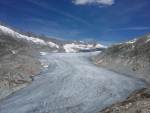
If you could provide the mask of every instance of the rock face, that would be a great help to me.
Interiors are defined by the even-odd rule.
[[[100,66],[102,66],[117,72],[122,73],[128,75],[130,75],[134,77],[141,78],[147,81],[148,82],[150,82],[150,46],[150,35],[148,35],[141,38],[131,41],[121,44],[115,45],[109,48],[96,57],[96,61],[94,62]]]
[[[109,48],[97,56],[95,62],[98,65],[109,69],[117,72],[125,74],[129,76],[139,78],[145,80],[149,85],[150,81],[150,35],[145,35],[147,36],[140,37],[139,39],[135,39],[131,41],[121,44],[115,45]],[[112,106],[107,108],[100,112],[98,113],[150,113],[149,106],[150,108],[150,88],[149,86],[145,89],[143,89],[130,95],[125,102],[118,103],[113,105]]]

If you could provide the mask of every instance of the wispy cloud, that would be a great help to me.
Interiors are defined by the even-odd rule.
[[[114,4],[114,0],[73,0],[72,2],[77,5],[81,5],[92,4],[104,5],[108,5],[109,6]]]
[[[89,26],[91,26],[91,24],[85,20],[79,17],[73,15],[67,12],[65,12],[61,10],[55,8],[51,6],[50,6],[47,4],[43,2],[33,1],[34,0],[29,0],[27,1],[42,8],[48,10],[52,11],[58,14],[73,20],[77,22],[85,24]]]
[[[79,37],[82,32],[82,31],[77,30],[79,29],[68,29],[62,26],[58,23],[54,21],[44,19],[44,20],[40,18],[27,18],[25,22],[32,23],[32,24],[36,24],[36,27],[34,28],[36,33],[39,34],[43,34],[44,31],[44,34],[52,38],[56,38],[56,37],[61,39],[65,38],[63,39],[67,38],[69,39],[70,38],[74,38]],[[30,29],[31,28],[27,29],[30,30]],[[31,30],[32,32],[32,27]],[[40,30],[39,28],[40,26]]]
[[[143,30],[150,30],[150,27],[144,26],[142,27],[133,27],[119,28],[112,28],[107,30],[110,31],[123,31],[136,30],[134,31]]]

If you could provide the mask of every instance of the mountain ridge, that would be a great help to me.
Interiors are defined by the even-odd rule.
[[[103,52],[99,55],[96,58],[95,63],[99,65],[99,66],[103,66],[112,70],[116,71],[129,75],[139,78],[142,78],[149,82],[150,81],[150,77],[148,76],[150,73],[149,69],[150,61],[150,41],[150,35],[146,35],[144,36],[139,38],[123,43],[114,45],[110,47]]]
[[[80,52],[80,50],[85,50],[83,49],[88,50],[92,49],[94,50],[106,48],[106,47],[102,45],[95,42],[93,44],[93,42],[77,41],[64,41],[66,40],[62,41],[61,39],[61,41],[57,39],[48,38],[43,35],[44,36],[39,36],[39,37],[35,35],[31,34],[33,33],[28,33],[28,35],[24,35],[27,33],[21,34],[14,30],[10,28],[0,25],[0,33],[4,35],[10,36],[10,37],[19,39],[20,40],[26,41],[26,42],[40,46],[43,46],[48,47],[46,48],[52,52],[51,49],[53,49],[55,53],[56,51],[61,52]]]

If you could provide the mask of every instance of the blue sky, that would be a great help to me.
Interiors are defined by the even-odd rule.
[[[5,23],[16,28],[26,31],[30,31],[39,34],[44,34],[48,36],[66,39],[73,40],[71,39],[82,40],[88,40],[93,39],[101,42],[106,44],[125,41],[132,39],[137,36],[143,35],[150,32],[150,0],[0,0],[0,21]]]

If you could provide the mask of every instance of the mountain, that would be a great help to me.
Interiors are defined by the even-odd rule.
[[[61,50],[58,44],[55,43],[50,40],[52,39],[47,40],[45,37],[45,40],[36,36],[30,34],[30,36],[26,35],[22,33],[22,34],[18,32],[17,32],[14,30],[10,28],[0,25],[0,32],[1,36],[5,37],[9,37],[10,40],[15,40],[20,43],[25,43],[30,49],[34,48],[33,49],[47,50],[52,52],[57,50],[61,51]],[[57,41],[58,43],[60,42],[58,41]]]
[[[110,69],[118,72],[121,73],[128,75],[130,75],[134,77],[141,78],[147,81],[148,82],[150,82],[150,62],[150,35],[145,35],[145,36],[129,41],[125,43],[113,45],[114,46],[110,47],[96,57],[96,61],[95,61],[99,66],[103,66]]]
[[[30,47],[36,49],[36,47],[39,51],[39,49],[44,51],[57,52],[76,52],[93,51],[100,50],[105,48],[106,47],[102,45],[94,42],[93,44],[93,42],[79,41],[71,41],[59,40],[51,38],[48,38],[44,36],[38,36],[31,34],[24,33],[20,33],[8,27],[0,25],[0,34],[4,36],[5,36],[13,38],[10,40],[14,39],[22,43],[22,40],[25,44],[26,42]]]
[[[143,89],[135,92],[129,96],[126,100],[127,101],[117,103],[107,108],[100,112],[99,113],[144,113],[149,112],[150,98],[150,86],[149,88],[150,78],[150,35],[146,35],[141,37],[140,37],[130,41],[123,43],[114,45],[111,47],[107,48],[107,49],[97,56],[96,56],[94,60],[97,65],[111,70],[116,72],[121,73],[127,76],[132,77],[146,81],[146,82],[148,85],[147,87]]]

